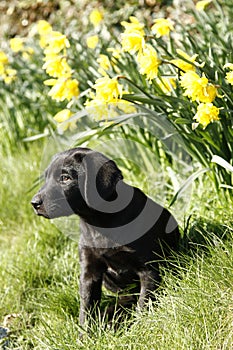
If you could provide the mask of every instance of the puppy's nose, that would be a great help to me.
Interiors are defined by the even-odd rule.
[[[38,210],[42,204],[43,202],[41,198],[42,197],[36,196],[32,199],[31,203],[34,208],[34,209]]]

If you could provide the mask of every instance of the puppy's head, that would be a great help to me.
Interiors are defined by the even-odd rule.
[[[98,210],[102,201],[110,201],[115,199],[116,195],[116,186],[119,180],[123,179],[122,174],[114,162],[106,157],[102,154],[86,148],[75,148],[58,154],[54,156],[49,166],[45,172],[45,184],[32,199],[31,203],[36,213],[47,218],[54,218],[62,216],[67,216],[75,213],[81,216],[87,214],[90,208]]]

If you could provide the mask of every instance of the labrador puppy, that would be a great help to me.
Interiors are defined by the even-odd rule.
[[[124,182],[122,174],[115,162],[102,154],[87,148],[73,148],[54,156],[51,163],[45,172],[45,184],[33,198],[31,202],[37,215],[50,219],[75,214],[80,217],[80,233],[79,252],[81,269],[80,284],[80,324],[84,324],[87,314],[92,313],[99,304],[101,299],[101,289],[103,284],[113,292],[119,292],[133,286],[139,295],[137,307],[142,308],[149,299],[153,297],[160,281],[159,268],[159,262],[170,254],[171,250],[177,250],[179,238],[179,232],[177,223],[172,215],[164,208],[147,197],[140,189],[131,186]]]

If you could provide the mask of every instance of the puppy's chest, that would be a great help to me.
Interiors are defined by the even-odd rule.
[[[120,245],[92,228],[91,226],[81,221],[81,230],[82,234],[80,238],[80,248],[83,247],[87,248],[96,259],[101,261],[109,268],[113,270],[118,272],[122,272],[128,270],[134,270],[138,269],[141,264],[138,257],[137,251],[126,245]]]
[[[140,263],[138,260],[134,251],[129,249],[126,247],[120,247],[122,248],[111,249],[101,254],[101,258],[103,259],[105,263],[108,267],[109,268],[118,272],[122,272],[128,270],[133,270],[138,269]]]

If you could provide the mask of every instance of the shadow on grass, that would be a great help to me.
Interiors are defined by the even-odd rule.
[[[221,243],[228,239],[233,238],[230,234],[229,226],[223,224],[217,221],[211,221],[200,217],[193,219],[191,223],[187,222],[187,224],[182,236],[180,243],[179,251],[180,253],[192,256],[193,253],[204,252],[208,253],[209,249],[217,245],[221,242]]]

